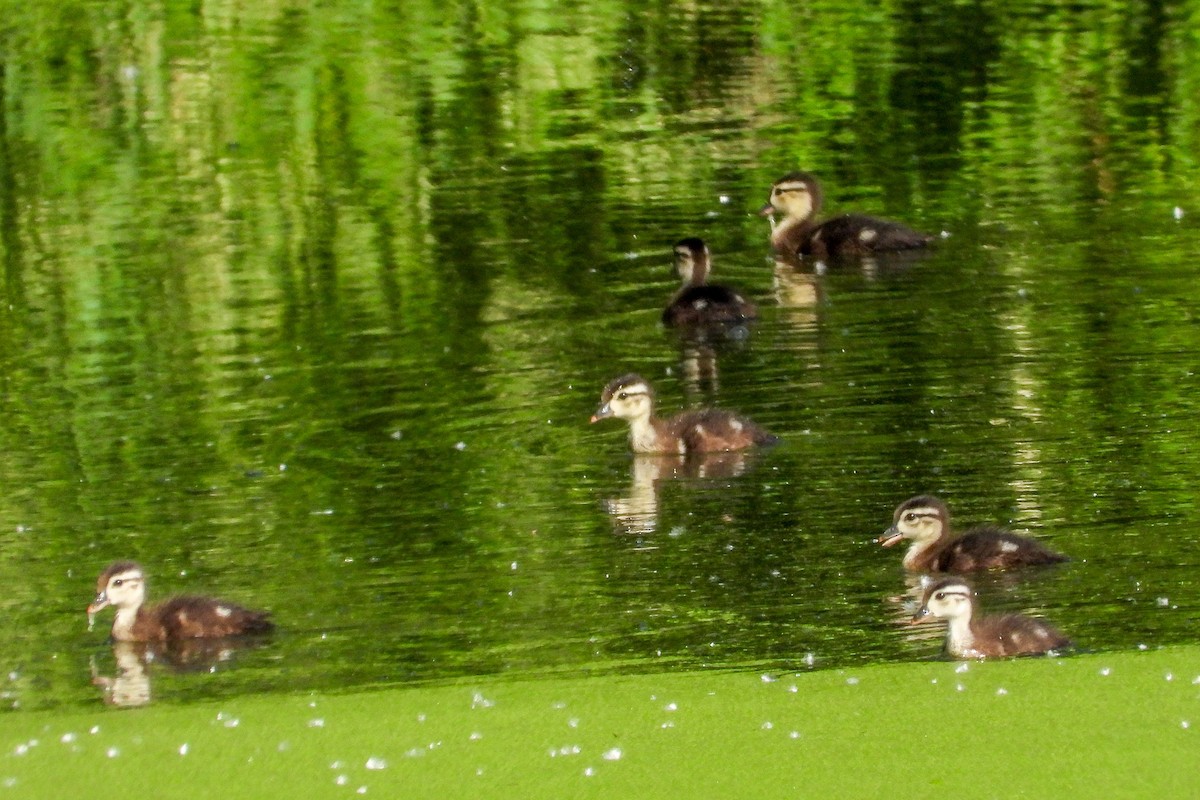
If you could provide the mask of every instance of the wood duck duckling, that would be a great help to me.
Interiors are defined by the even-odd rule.
[[[131,561],[119,561],[112,564],[100,574],[97,583],[97,596],[87,609],[90,629],[96,613],[111,604],[117,610],[111,633],[113,639],[119,642],[149,642],[193,638],[211,638],[270,632],[274,627],[267,612],[250,610],[235,604],[207,597],[193,596],[173,597],[151,608],[144,607],[146,589],[144,572],[140,565]]]
[[[1069,561],[1067,557],[1051,550],[1034,539],[1018,535],[994,525],[977,526],[958,536],[951,534],[949,511],[945,503],[931,495],[920,495],[904,501],[895,510],[893,524],[875,541],[885,547],[890,547],[905,539],[913,541],[902,561],[906,569],[918,572],[952,572],[956,573],[1051,564]]]
[[[703,239],[692,237],[681,240],[674,245],[674,266],[683,284],[663,312],[662,323],[669,327],[689,327],[744,324],[757,318],[757,307],[730,287],[706,283],[711,267],[711,255]]]
[[[1043,654],[1068,647],[1071,643],[1063,634],[1044,620],[1017,614],[1009,614],[978,618],[974,616],[975,607],[973,590],[969,583],[959,578],[945,578],[933,583],[926,589],[921,606],[912,619],[914,625],[933,617],[948,619],[946,650],[950,655],[961,658],[988,658]]]
[[[787,256],[810,256],[818,260],[835,259],[917,249],[927,247],[934,237],[913,230],[902,224],[861,214],[846,214],[821,222],[816,221],[822,205],[822,190],[816,178],[805,172],[792,172],[773,183],[768,203],[760,211],[760,215],[770,217],[772,222],[771,241],[776,251]],[[776,222],[776,215],[783,217]]]
[[[654,395],[649,383],[639,375],[631,373],[614,379],[603,390],[600,406],[590,419],[591,423],[611,417],[627,420],[630,426],[630,446],[635,453],[654,454],[687,454],[737,450],[776,443],[779,439],[751,421],[728,411],[713,409],[686,411],[668,419],[657,418],[653,414]]]

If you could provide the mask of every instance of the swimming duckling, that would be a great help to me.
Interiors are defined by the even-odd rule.
[[[606,418],[615,417],[627,420],[630,426],[630,445],[635,453],[660,453],[685,454],[736,450],[775,443],[779,439],[748,419],[720,409],[703,409],[683,412],[666,420],[653,417],[653,392],[648,382],[639,375],[631,373],[614,379],[603,390],[600,406],[589,421],[593,423]]]
[[[792,172],[773,183],[769,200],[759,214],[769,216],[772,222],[771,242],[776,251],[787,256],[811,256],[817,260],[834,259],[925,248],[934,238],[898,223],[859,214],[847,214],[821,222],[815,220],[822,207],[822,190],[816,178],[805,172]],[[776,222],[777,213],[783,218]]]
[[[674,266],[682,282],[682,286],[663,312],[662,323],[669,327],[690,327],[720,325],[737,325],[757,319],[757,307],[729,287],[705,283],[711,268],[710,251],[701,238],[689,237],[674,244]]]
[[[1041,654],[1068,647],[1071,643],[1062,633],[1042,619],[1015,614],[978,618],[974,619],[974,595],[971,585],[959,578],[945,578],[935,582],[927,588],[920,608],[911,620],[914,625],[933,617],[948,619],[946,651],[955,657],[964,658],[1004,657]]]
[[[904,557],[903,564],[906,569],[919,572],[966,572],[1050,564],[1068,561],[1067,557],[1051,550],[1033,539],[1015,534],[994,525],[976,526],[957,538],[951,534],[949,512],[945,503],[931,495],[920,495],[904,501],[895,509],[893,525],[875,540],[885,547],[893,546],[905,538],[913,542]]]
[[[171,598],[152,608],[143,608],[146,593],[144,573],[140,565],[131,561],[117,561],[103,571],[97,581],[97,596],[87,609],[90,627],[96,613],[110,605],[116,607],[116,616],[111,632],[113,640],[131,642],[163,641],[185,638],[212,638],[254,633],[266,633],[273,629],[268,613],[250,610],[234,604],[207,597],[185,596]]]

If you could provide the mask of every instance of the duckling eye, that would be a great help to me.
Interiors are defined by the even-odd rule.
[[[623,392],[619,392],[621,393],[618,393],[617,398],[621,400],[627,399],[627,393]]]
[[[904,518],[906,522],[915,522],[917,518],[917,514],[910,512],[905,514]]]
[[[124,579],[116,579],[112,582],[114,587],[120,586],[124,583]]]
[[[939,592],[935,594],[935,598],[938,600],[944,600],[946,596],[944,592]]]

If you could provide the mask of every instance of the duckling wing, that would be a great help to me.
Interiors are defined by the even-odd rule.
[[[730,412],[718,409],[705,409],[681,414],[671,420],[672,429],[685,445],[686,451],[696,453],[737,450],[759,445],[773,444],[779,439],[751,421]]]
[[[235,604],[206,597],[181,596],[167,600],[155,609],[155,613],[168,639],[187,638],[214,638],[252,633],[264,633],[274,629],[267,613],[251,610]]]
[[[825,221],[813,232],[809,239],[811,252],[818,253],[819,249],[833,256],[850,256],[924,248],[933,241],[933,237],[919,232],[899,223],[860,214],[848,214]]]
[[[1050,564],[1068,561],[1067,557],[1053,551],[1036,540],[1015,534],[997,526],[982,526],[973,529],[953,541],[939,556],[938,566],[941,571],[964,572]]]
[[[1070,646],[1069,639],[1043,619],[1016,614],[1008,614],[981,620],[975,633],[977,645],[989,655],[1002,656],[1038,655]]]
[[[736,324],[757,319],[757,307],[733,289],[719,285],[702,285],[685,288],[677,295],[664,311],[662,320],[665,325],[674,327],[701,324]]]

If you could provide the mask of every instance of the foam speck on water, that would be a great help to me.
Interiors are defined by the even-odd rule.
[[[619,760],[624,755],[620,747],[614,747],[603,753],[602,757],[604,760],[613,761]]]

